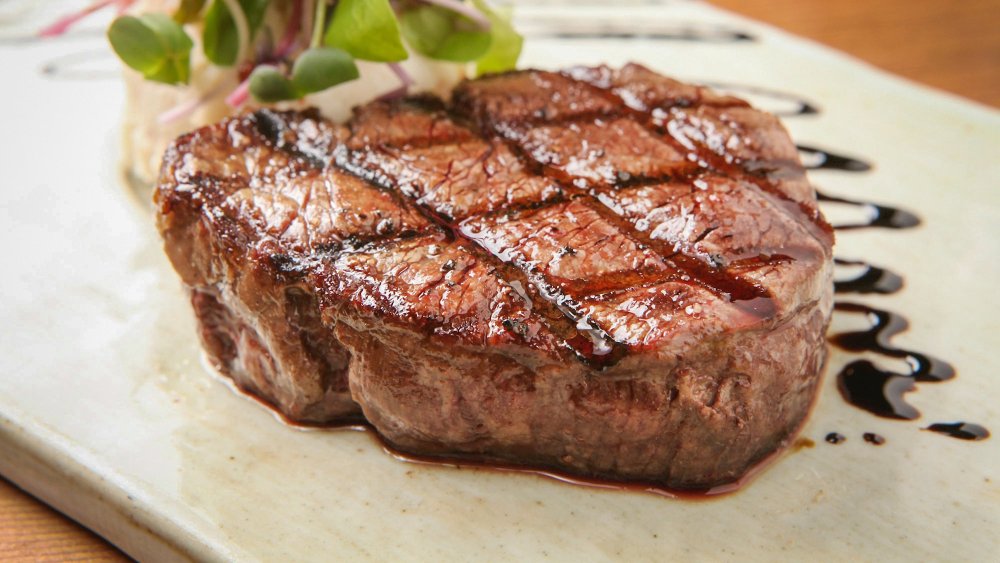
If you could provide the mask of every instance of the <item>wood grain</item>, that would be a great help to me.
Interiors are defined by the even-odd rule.
[[[1000,108],[1000,0],[836,0],[714,0],[715,4],[840,49],[891,72]],[[29,496],[0,478],[0,561],[126,561],[126,557],[103,540]]]
[[[127,557],[105,541],[74,522],[31,497],[6,480],[0,477],[0,561],[9,562],[31,561],[36,562],[85,561],[108,562],[128,561]]]
[[[712,0],[715,5],[776,26],[836,48],[896,74],[996,107],[1000,107],[1000,0],[835,0]]]

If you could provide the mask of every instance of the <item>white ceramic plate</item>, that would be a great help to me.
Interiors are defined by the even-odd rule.
[[[694,1],[631,6],[524,6],[518,14],[529,37],[522,63],[542,67],[636,60],[685,80],[736,83],[792,93],[813,102],[821,112],[786,119],[796,141],[869,159],[876,168],[867,174],[817,170],[811,177],[827,193],[900,205],[922,216],[923,226],[908,230],[864,230],[839,233],[836,253],[890,267],[906,277],[906,289],[892,296],[846,296],[907,314],[913,327],[894,342],[950,360],[958,368],[957,380],[923,385],[907,399],[925,414],[915,423],[881,419],[847,405],[837,392],[834,375],[852,356],[835,351],[816,411],[802,433],[817,445],[788,453],[740,493],[705,502],[676,501],[649,495],[580,488],[533,476],[407,464],[387,456],[364,433],[292,430],[206,373],[201,363],[191,314],[146,211],[121,184],[116,161],[121,89],[95,23],[51,43],[21,42],[18,34],[48,18],[38,3],[9,0],[0,4],[0,58],[4,72],[0,182],[2,205],[3,298],[0,302],[0,472],[139,558],[233,560],[377,559],[594,560],[732,559],[995,560],[1000,554],[1000,441],[965,442],[920,430],[930,422],[966,420],[1000,431],[997,282],[1000,277],[1000,113],[893,78],[835,53]],[[831,331],[851,329],[864,321],[837,314]],[[888,439],[878,448],[860,439],[869,430]],[[837,447],[822,441],[831,430],[849,437]],[[829,208],[834,223],[850,220],[851,210]],[[677,39],[693,31],[712,34],[713,41]],[[46,75],[39,71],[56,60],[64,72]],[[875,358],[881,365],[903,369],[901,363]]]

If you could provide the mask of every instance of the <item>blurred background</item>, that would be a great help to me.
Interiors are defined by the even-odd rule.
[[[711,0],[713,4],[836,48],[892,73],[995,107],[1000,107],[1000,0]],[[43,505],[0,478],[0,561],[65,561],[69,560],[114,561],[126,560],[125,556],[96,536]]]
[[[996,107],[1000,107],[1000,0],[710,0],[712,4],[814,40],[855,56],[892,73]]]

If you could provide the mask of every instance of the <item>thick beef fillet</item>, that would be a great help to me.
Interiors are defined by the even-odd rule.
[[[191,293],[206,350],[221,372],[295,421],[334,422],[366,418],[386,440],[401,450],[428,455],[463,456],[685,488],[707,487],[733,481],[787,440],[808,413],[825,359],[824,335],[831,309],[831,231],[820,215],[792,143],[777,120],[737,99],[663,77],[635,64],[622,69],[580,68],[562,72],[522,71],[465,82],[449,104],[427,97],[375,103],[359,108],[345,127],[312,114],[262,110],[181,136],[167,152],[155,198],[168,255]]]

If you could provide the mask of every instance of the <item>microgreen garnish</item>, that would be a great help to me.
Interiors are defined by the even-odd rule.
[[[213,0],[204,16],[204,28],[202,36],[206,57],[215,64],[221,66],[232,66],[239,62],[241,53],[249,44],[252,36],[262,23],[269,0]]]
[[[298,99],[308,94],[321,91],[338,84],[358,78],[359,72],[351,56],[344,50],[332,47],[317,47],[303,52],[294,63],[290,77],[286,77],[277,66],[263,65],[257,67],[250,76],[249,91],[261,102],[270,102]]]
[[[146,79],[169,84],[186,84],[189,79],[190,68],[189,57],[193,44],[180,25],[164,14],[146,14],[138,17],[124,16],[115,19],[108,32],[108,36],[114,50],[126,65],[141,73]]]
[[[491,34],[480,25],[454,11],[431,5],[420,5],[401,13],[400,20],[404,37],[412,48],[418,52],[434,59],[456,62],[469,62],[477,59],[487,52],[491,44]]]
[[[433,60],[475,64],[477,74],[506,71],[515,66],[522,47],[522,37],[511,27],[509,11],[496,11],[483,0],[247,0],[180,0],[172,14],[119,15],[107,32],[113,48],[123,62],[150,80],[171,84],[187,84],[190,78],[191,24],[201,24],[201,43],[206,58],[216,66],[238,67],[241,84],[225,98],[232,106],[242,104],[250,94],[262,102],[297,99],[359,77],[355,59],[389,63],[401,85],[387,94],[391,96],[405,95],[413,81],[398,62],[409,58],[409,49]],[[46,36],[64,33],[74,22],[109,5],[125,10],[135,0],[97,0],[81,12],[60,19],[39,33]],[[269,11],[286,22],[279,42],[273,45],[279,31],[269,28],[260,33]]]
[[[346,51],[332,47],[320,47],[307,50],[300,55],[296,60],[293,67],[291,80],[298,90],[303,94],[318,92],[341,83],[353,80],[359,77],[359,72],[352,58]]]
[[[255,98],[266,103],[271,103],[279,101],[296,99],[298,96],[295,88],[289,79],[283,74],[279,68],[273,65],[260,65],[255,68],[249,79],[249,89]]]
[[[185,24],[195,22],[200,15],[206,0],[182,0],[172,16],[175,21],[181,24]]]
[[[339,0],[324,38],[325,44],[343,49],[358,59],[383,62],[393,62],[406,59],[409,55],[403,45],[397,20],[388,0]]]
[[[327,2],[323,1],[317,1],[315,5],[313,16],[313,27],[309,44],[310,48],[319,47],[323,40],[323,35],[326,23]]]
[[[475,62],[477,74],[481,74],[511,70],[515,67],[523,45],[523,37],[515,31],[511,23],[512,14],[508,11],[504,13],[495,11],[483,0],[472,0],[473,5],[486,15],[491,23],[491,32],[492,40],[489,50]]]
[[[477,23],[480,28],[484,30],[489,30],[491,23],[484,13],[475,7],[465,3],[464,0],[420,0],[425,4],[436,5],[459,14]]]

